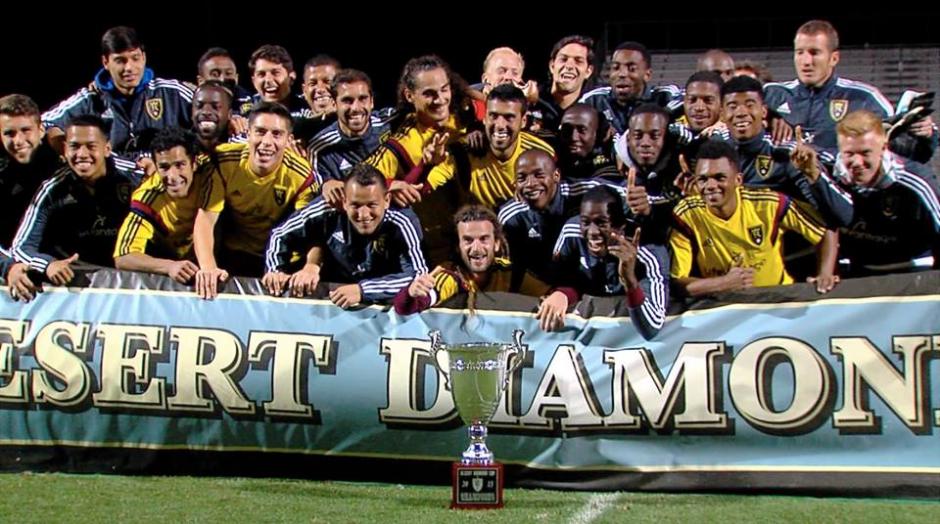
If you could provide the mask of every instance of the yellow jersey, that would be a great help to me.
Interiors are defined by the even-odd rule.
[[[766,189],[736,188],[738,204],[733,215],[726,221],[710,212],[701,194],[685,198],[674,209],[674,225],[669,238],[672,259],[671,278],[684,278],[693,275],[708,278],[725,275],[732,267],[750,267],[755,269],[754,286],[768,286],[790,284],[794,281],[784,267],[782,252],[782,229],[799,233],[812,244],[819,244],[825,233],[825,226],[816,211],[780,193]]]
[[[249,146],[245,144],[223,144],[217,147],[215,161],[207,164],[208,183],[207,198],[202,207],[207,211],[218,213],[228,209],[229,220],[221,232],[222,243],[228,250],[244,252],[262,257],[271,229],[292,211],[301,209],[311,202],[319,191],[308,161],[290,150],[285,151],[281,164],[274,172],[264,176],[259,176],[252,172],[249,161]]]

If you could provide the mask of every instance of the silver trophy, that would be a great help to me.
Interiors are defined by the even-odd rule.
[[[469,427],[470,446],[462,453],[461,463],[465,465],[486,466],[495,464],[493,453],[486,447],[487,424],[495,413],[503,392],[507,388],[510,375],[523,363],[526,350],[522,344],[523,330],[517,329],[513,331],[513,344],[479,342],[449,345],[442,342],[439,329],[429,332],[433,362],[446,378],[446,385],[451,391],[454,403],[461,418]]]

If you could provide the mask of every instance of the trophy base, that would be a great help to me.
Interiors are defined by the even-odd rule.
[[[452,467],[452,496],[451,509],[495,509],[503,507],[503,465],[498,463],[487,465],[471,465],[455,462]]]

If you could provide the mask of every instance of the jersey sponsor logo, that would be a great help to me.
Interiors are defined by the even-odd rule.
[[[332,234],[332,238],[333,238],[339,242],[345,244],[345,239],[344,235],[342,231],[337,231]]]
[[[528,231],[528,237],[531,238],[535,238],[539,239],[541,238],[541,234],[540,233],[535,227],[531,227]]]
[[[849,101],[844,99],[835,99],[830,101],[829,111],[831,118],[835,121],[840,121],[848,113]]]
[[[759,176],[766,179],[772,172],[774,164],[771,155],[757,155],[755,163],[755,167]]]
[[[110,107],[107,109],[102,113],[101,112],[100,118],[104,119],[105,120],[113,120],[113,117],[114,118],[112,109]]]
[[[164,112],[164,106],[162,98],[152,98],[145,101],[145,109],[148,116],[153,120],[161,120]]]
[[[748,229],[748,233],[752,241],[757,245],[761,245],[764,238],[763,231],[763,227],[759,225],[749,228]]]
[[[347,159],[343,158],[339,166],[339,170],[344,173],[351,169],[353,166],[349,163]]]
[[[287,188],[279,185],[275,185],[273,189],[273,196],[275,201],[277,205],[282,206],[285,204],[287,195]]]
[[[777,107],[776,110],[779,114],[789,114],[792,112],[789,106],[788,102],[784,102],[784,103]]]

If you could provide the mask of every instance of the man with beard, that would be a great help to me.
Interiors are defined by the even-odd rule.
[[[224,144],[217,147],[216,162],[208,163],[199,176],[212,177],[205,181],[207,197],[197,214],[193,234],[194,248],[200,269],[196,276],[196,290],[200,297],[210,300],[217,295],[219,282],[228,279],[228,268],[238,275],[258,276],[262,273],[264,248],[272,228],[291,212],[302,208],[311,202],[318,191],[308,161],[288,149],[291,129],[291,116],[281,104],[260,102],[249,115],[249,135],[247,144]],[[226,221],[221,231],[221,247],[217,260],[215,246],[215,227],[223,210],[228,210]]]
[[[845,276],[864,276],[940,267],[940,203],[936,179],[930,169],[921,164],[910,161],[887,150],[887,140],[879,116],[869,111],[860,110],[848,114],[837,126],[839,149],[835,175],[840,184],[853,195],[854,213],[851,223],[840,229],[840,259],[848,259]],[[928,260],[932,253],[932,265]]]
[[[266,273],[262,283],[271,294],[277,296],[287,289],[292,296],[303,296],[313,293],[320,281],[344,284],[330,292],[329,299],[344,310],[365,301],[376,302],[390,300],[418,274],[427,273],[428,268],[421,250],[421,228],[417,218],[410,209],[389,209],[390,199],[382,173],[367,164],[357,164],[350,173],[345,183],[345,198],[342,210],[330,206],[321,198],[293,215],[272,232],[265,254]],[[302,269],[292,272],[291,255],[295,252],[307,253]]]
[[[550,143],[554,141],[558,130],[562,112],[579,101],[594,70],[594,40],[588,37],[579,35],[573,35],[562,38],[554,45],[549,60],[550,83],[539,88],[539,99],[530,109],[527,126],[529,131]]]
[[[109,140],[112,148],[118,154],[134,157],[149,147],[148,143],[157,130],[168,127],[189,127],[192,90],[179,81],[156,78],[152,70],[146,67],[146,52],[134,29],[121,26],[108,29],[101,39],[101,61],[103,66],[96,76],[92,87],[82,89],[44,114],[42,118],[51,145],[60,153],[63,149],[64,127],[78,115],[95,115],[109,122],[110,128]]]
[[[623,202],[616,190],[607,186],[599,186],[588,191],[581,203],[579,215],[572,218],[566,223],[555,245],[554,254],[557,276],[554,282],[557,286],[540,306],[540,324],[544,330],[556,330],[564,325],[564,315],[570,305],[574,304],[585,294],[596,296],[625,296],[630,316],[637,331],[648,340],[654,338],[664,323],[668,297],[668,254],[663,246],[646,246],[640,244],[640,230],[636,229],[628,234]]]
[[[54,285],[67,285],[75,275],[72,266],[77,260],[107,267],[113,265],[112,254],[119,227],[127,212],[131,193],[139,183],[143,174],[136,170],[133,163],[112,155],[106,123],[95,115],[76,116],[66,127],[65,156],[68,165],[42,184],[27,209],[13,242],[13,253],[17,261],[27,264]]]
[[[516,185],[518,198],[507,201],[499,210],[498,218],[503,227],[511,256],[514,273],[520,283],[524,274],[531,273],[543,281],[548,281],[552,275],[552,256],[555,241],[558,237],[565,222],[572,216],[578,213],[582,195],[591,188],[601,184],[600,180],[591,179],[563,181],[552,156],[544,150],[534,149],[522,153],[516,162]]]
[[[357,70],[348,69],[337,72],[330,87],[336,107],[336,121],[311,140],[309,153],[314,165],[314,170],[320,181],[323,195],[329,204],[335,207],[342,205],[344,184],[347,174],[352,168],[377,150],[389,132],[389,128],[387,122],[373,116],[374,101],[371,80],[366,74]]]
[[[200,84],[194,92],[193,105],[193,129],[202,153],[212,156],[217,146],[223,143],[245,143],[248,139],[242,134],[231,135],[229,129],[229,124],[232,113],[232,93],[225,84],[215,80],[209,80]]]
[[[514,197],[515,191],[515,164],[520,154],[533,149],[540,149],[554,156],[554,151],[549,145],[533,135],[521,131],[525,118],[526,98],[521,90],[511,84],[503,84],[492,89],[487,97],[487,110],[484,124],[488,142],[488,149],[482,157],[459,150],[431,168],[425,179],[408,181],[414,183],[424,183],[424,191],[432,191],[456,178],[461,190],[468,193],[477,202],[493,208]]]
[[[114,250],[114,265],[119,269],[166,275],[184,285],[192,280],[199,268],[193,261],[192,238],[195,219],[201,198],[205,197],[203,176],[197,179],[195,175],[197,148],[194,137],[181,129],[172,128],[159,131],[151,145],[156,174],[148,178],[135,190],[131,199],[130,210],[121,227]]]
[[[29,205],[32,197],[42,182],[51,177],[62,165],[59,156],[45,140],[38,105],[26,95],[12,94],[0,99],[0,138],[4,147],[0,153],[0,202],[3,206],[3,212],[0,216],[0,277],[6,278],[12,297],[30,300],[36,291],[35,285],[27,276],[28,266],[22,263],[15,263],[9,250],[24,212]]]
[[[674,224],[669,240],[672,257],[671,276],[687,295],[696,296],[759,286],[787,285],[795,282],[783,264],[783,231],[795,231],[816,247],[819,258],[816,275],[807,279],[816,284],[817,292],[829,292],[839,280],[834,274],[838,241],[835,236],[826,234],[825,225],[812,209],[799,205],[787,196],[768,189],[742,188],[742,177],[737,152],[730,144],[710,140],[701,147],[694,172],[694,181],[698,194],[683,199],[674,210]]]
[[[654,103],[673,112],[681,106],[681,93],[677,86],[655,86],[648,85],[652,75],[651,55],[643,44],[636,42],[625,42],[617,46],[611,58],[608,82],[609,86],[595,89],[584,94],[579,100],[594,107],[605,116],[613,129],[616,137],[626,133],[631,115],[636,108],[645,103]]]
[[[605,119],[601,117],[595,108],[587,104],[579,103],[568,108],[562,117],[558,140],[560,146],[559,153],[559,169],[564,180],[580,180],[599,177],[611,180],[618,180],[620,176],[615,163],[602,143],[604,137],[607,133],[608,125]]]
[[[744,185],[751,187],[767,187],[807,202],[821,212],[827,223],[834,225],[846,225],[852,218],[852,200],[850,195],[839,187],[825,171],[818,159],[815,149],[801,142],[801,136],[797,136],[797,142],[775,146],[764,125],[768,110],[764,102],[762,87],[758,81],[750,77],[739,76],[724,84],[722,91],[722,119],[728,130],[732,144],[737,150],[741,163]]]
[[[475,295],[480,292],[508,292],[521,293],[533,296],[541,296],[548,288],[545,284],[528,278],[515,284],[510,260],[506,256],[506,243],[496,216],[490,209],[479,205],[467,205],[460,208],[453,218],[457,236],[458,260],[437,266],[430,274],[418,274],[409,286],[399,291],[394,300],[395,312],[401,315],[416,313],[435,306],[462,292],[470,295],[468,302],[471,309],[475,306]]]

